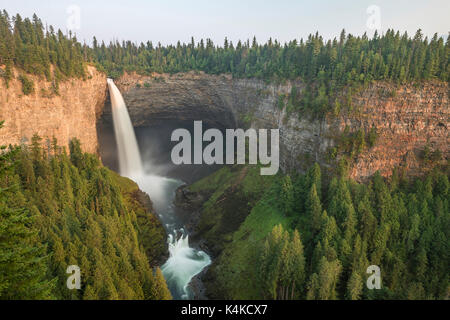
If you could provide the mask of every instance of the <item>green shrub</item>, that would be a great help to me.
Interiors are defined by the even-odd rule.
[[[431,161],[438,161],[442,160],[443,155],[441,150],[437,149],[433,151],[431,155]]]
[[[28,95],[34,92],[34,82],[24,75],[20,75],[22,76],[19,76],[19,79],[22,83],[22,90],[25,95]]]
[[[433,163],[442,160],[443,155],[441,150],[438,149],[432,150],[430,146],[428,145],[426,145],[423,150],[422,153],[422,158],[424,161]]]
[[[377,128],[372,127],[368,134],[367,141],[369,148],[372,148],[375,144],[378,137],[378,135],[376,129]]]
[[[282,110],[283,110],[285,106],[285,101],[284,103],[285,98],[285,94],[280,94],[278,97],[278,102],[277,104],[279,109]]]
[[[389,97],[393,98],[397,96],[397,92],[396,89],[392,89],[389,93]]]

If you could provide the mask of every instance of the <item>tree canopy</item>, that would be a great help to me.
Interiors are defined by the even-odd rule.
[[[0,156],[0,299],[170,299],[171,295],[160,270],[151,268],[157,263],[151,254],[145,252],[149,250],[160,255],[165,239],[162,227],[157,220],[138,204],[130,193],[130,185],[137,187],[126,178],[122,178],[102,166],[96,156],[82,153],[79,143],[75,138],[70,144],[70,156],[54,142],[42,145],[40,136],[35,135],[29,148],[24,146],[1,151]],[[68,276],[66,270],[69,265],[80,266],[82,286],[80,290],[68,290],[66,283]]]

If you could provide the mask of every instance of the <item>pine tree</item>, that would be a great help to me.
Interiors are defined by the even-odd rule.
[[[311,225],[314,231],[315,232],[319,231],[322,226],[322,208],[321,203],[319,197],[317,193],[316,185],[315,182],[312,186],[308,195],[307,202],[306,207],[307,205],[307,213],[309,218],[311,222]]]
[[[155,299],[160,300],[171,300],[172,298],[171,294],[168,288],[165,280],[161,270],[160,268],[156,268],[154,280],[154,284],[155,288],[153,289],[155,290],[154,295]]]
[[[0,298],[9,300],[14,299],[48,299],[52,297],[51,292],[53,284],[45,279],[46,271],[44,246],[33,244],[36,232],[26,227],[30,222],[31,218],[27,217],[27,213],[22,210],[8,208],[4,202],[4,192],[0,190],[0,239],[2,239],[0,246]]]
[[[9,203],[14,203],[14,198],[21,196],[17,185],[12,185],[5,187],[0,184],[0,295],[0,299],[46,299],[51,298],[51,293],[53,282],[46,280],[45,276],[47,272],[46,263],[45,247],[36,242],[36,230],[29,227],[33,219],[28,210],[9,207]],[[17,149],[11,152],[0,152],[0,179],[13,168],[15,164],[13,159],[18,150]],[[0,129],[3,123],[0,121]]]
[[[306,277],[305,272],[305,263],[304,250],[303,245],[301,241],[299,232],[295,229],[290,244],[292,248],[291,251],[293,263],[291,281],[292,281],[290,299],[294,299],[296,296],[296,292],[301,292]]]
[[[347,295],[348,299],[353,300],[359,300],[361,296],[363,289],[363,282],[360,275],[356,272],[353,272],[348,282],[347,289]]]

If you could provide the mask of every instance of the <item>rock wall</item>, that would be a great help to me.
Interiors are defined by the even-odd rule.
[[[34,83],[34,92],[29,95],[24,95],[22,91],[22,85],[18,78],[19,72],[15,70],[14,79],[10,81],[8,89],[3,80],[0,82],[0,120],[5,120],[4,126],[0,131],[0,145],[28,143],[35,132],[42,137],[44,142],[50,140],[55,137],[61,146],[68,146],[69,140],[75,137],[80,140],[84,151],[96,154],[98,150],[96,123],[103,109],[106,97],[106,75],[99,72],[92,66],[88,66],[87,80],[75,79],[70,79],[59,84],[59,95],[51,94],[51,83],[35,76],[27,75]]]
[[[403,167],[410,174],[419,174],[425,165],[421,159],[423,151],[426,145],[432,150],[440,150],[443,155],[443,160],[449,161],[449,148],[450,142],[449,129],[450,123],[449,88],[447,83],[435,82],[418,85],[393,86],[385,83],[378,83],[374,84],[354,97],[354,104],[358,109],[354,115],[340,118],[340,126],[341,130],[347,126],[354,128],[363,128],[367,131],[374,126],[379,134],[374,147],[361,153],[356,160],[350,171],[350,175],[355,178],[369,176],[379,170],[384,177],[390,175],[393,167]],[[385,93],[387,92],[395,92],[395,97]]]
[[[233,79],[227,75],[208,75],[196,72],[175,75],[157,74],[146,76],[126,74],[116,81],[123,94],[130,111],[130,115],[135,126],[145,126],[163,122],[168,119],[176,119],[189,121],[203,120],[212,125],[229,128],[237,127],[272,128],[280,128],[280,166],[285,171],[297,170],[302,171],[316,161],[326,167],[332,167],[328,156],[330,148],[336,145],[346,126],[352,131],[362,129],[367,132],[373,127],[377,130],[378,138],[374,147],[364,150],[354,161],[350,169],[350,175],[357,180],[362,180],[379,170],[385,176],[391,175],[393,167],[402,166],[412,173],[417,172],[419,165],[418,156],[426,145],[442,151],[444,159],[449,160],[449,116],[448,83],[436,82],[417,85],[396,86],[386,83],[375,83],[353,95],[352,112],[343,112],[338,116],[329,115],[320,120],[296,113],[287,116],[285,108],[281,110],[278,106],[278,95],[290,93],[292,86],[297,87],[300,96],[305,88],[302,82],[287,82],[283,84],[267,84],[263,81],[254,79]],[[104,116],[107,120],[111,112],[106,108]],[[385,93],[395,92],[395,95]]]
[[[135,74],[126,74],[115,82],[121,91],[128,107],[130,116],[135,127],[159,124],[163,124],[165,120],[172,120],[187,121],[202,120],[209,125],[215,127],[230,128],[235,126],[235,119],[230,107],[231,103],[227,100],[232,93],[229,89],[230,78],[210,76],[191,72],[187,74],[177,74],[172,76],[164,75],[155,75],[151,77],[142,76]],[[104,111],[103,119],[111,122],[111,110],[109,100]]]
[[[320,120],[301,114],[286,115],[286,109],[278,108],[278,95],[290,93],[292,86],[296,87],[301,95],[306,86],[300,82],[287,82],[283,84],[268,84],[263,81],[254,79],[233,79],[228,75],[207,75],[203,73],[191,72],[176,75],[157,74],[146,76],[126,74],[116,81],[124,96],[130,111],[130,115],[135,126],[161,125],[167,120],[193,121],[202,120],[210,126],[222,128],[247,127],[280,129],[280,164],[283,171],[304,170],[316,161],[325,167],[333,167],[328,158],[329,149],[335,146],[346,125],[352,132],[361,129],[367,132],[372,128],[377,128],[378,138],[373,148],[366,149],[354,160],[349,174],[359,181],[378,171],[388,177],[394,167],[401,166],[413,174],[421,171],[420,154],[425,146],[442,151],[444,161],[449,159],[449,118],[448,83],[434,82],[417,85],[394,86],[387,83],[374,83],[353,96],[353,112],[343,112],[338,116],[328,116]],[[66,146],[71,138],[76,137],[80,140],[85,151],[94,153],[98,151],[98,143],[96,127],[97,120],[103,111],[102,121],[111,122],[111,113],[106,84],[106,76],[89,65],[87,80],[68,80],[60,84],[59,95],[50,94],[51,83],[32,76],[35,86],[34,93],[25,96],[22,92],[22,85],[18,78],[19,72],[15,69],[15,76],[7,89],[4,82],[0,80],[0,120],[5,120],[4,127],[0,131],[0,145],[28,143],[35,132],[46,140],[56,137],[59,144]]]

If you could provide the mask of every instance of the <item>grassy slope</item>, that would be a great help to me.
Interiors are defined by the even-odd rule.
[[[205,239],[214,253],[221,252],[215,259],[204,280],[210,298],[253,299],[260,298],[257,276],[256,264],[248,264],[248,261],[255,261],[263,240],[276,224],[290,225],[290,221],[271,205],[272,194],[269,187],[278,176],[261,176],[258,167],[250,166],[234,166],[232,167],[225,167],[191,186],[189,190],[199,192],[214,191],[208,201],[203,205],[201,217],[198,229],[201,237]]]

